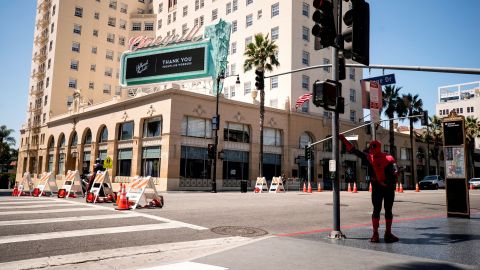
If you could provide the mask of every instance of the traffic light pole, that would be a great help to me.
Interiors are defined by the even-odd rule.
[[[332,125],[332,158],[335,162],[335,169],[333,183],[333,229],[330,233],[330,239],[344,239],[345,235],[341,232],[340,227],[340,188],[339,165],[340,161],[339,150],[339,113],[336,109],[333,114]],[[338,64],[339,60],[338,49],[334,46],[332,49],[332,80],[338,83]],[[341,29],[342,21],[341,17],[342,13],[342,0],[336,1],[337,9],[336,7],[337,14],[333,14],[337,19],[337,37],[341,35],[342,31]],[[337,87],[337,97],[341,97],[341,87]]]

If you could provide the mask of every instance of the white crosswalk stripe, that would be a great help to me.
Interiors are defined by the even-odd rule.
[[[4,201],[0,200],[0,205],[16,205],[31,204],[29,205],[36,204],[49,204],[53,202],[54,202],[54,200],[38,201],[33,200],[19,201]]]
[[[73,237],[110,234],[130,232],[134,232],[154,230],[161,230],[166,229],[179,228],[178,224],[170,223],[163,223],[161,224],[153,224],[139,225],[127,226],[115,227],[101,228],[87,229],[68,231],[58,232],[42,233],[34,234],[18,235],[14,235],[4,236],[0,237],[0,244],[5,244],[10,243],[30,241],[44,240],[60,238]]]
[[[129,237],[133,234],[145,238],[152,233],[156,235],[169,235],[171,230],[191,229],[196,230],[208,230],[208,228],[165,218],[157,215],[162,211],[143,212],[139,211],[116,211],[111,204],[87,204],[84,200],[76,199],[68,200],[51,197],[42,198],[36,197],[0,197],[0,227],[4,235],[0,236],[0,250],[8,246],[14,248],[18,246],[30,245],[35,240],[41,245],[41,241],[58,240],[64,243],[71,241],[75,243],[87,241],[93,237],[116,238],[116,234],[123,235],[118,237]],[[39,259],[33,252],[28,259],[18,260],[0,256],[0,269],[18,269],[19,263],[22,265]],[[81,254],[85,254],[83,244],[76,248],[62,243],[63,247],[69,246],[72,252],[60,256],[62,260],[61,264],[66,263],[63,259],[69,256],[73,259],[85,258]],[[101,253],[108,258],[118,256],[117,251],[108,253],[119,248],[103,249]],[[54,255],[59,254],[58,248],[51,250],[42,246],[42,251],[39,255],[44,256],[50,254]],[[176,242],[162,243],[162,236],[157,243],[163,248],[176,245]],[[128,254],[133,254],[144,249],[139,249],[139,246],[133,246],[128,249]],[[195,249],[197,245],[207,240],[192,241],[188,245]],[[210,243],[214,246],[223,241],[219,239]],[[91,250],[90,254],[100,254]],[[113,242],[114,246],[118,247],[118,243]],[[95,227],[97,223],[102,225]],[[185,235],[182,240],[189,236]]]
[[[0,221],[0,226],[26,225],[35,224],[56,223],[65,222],[69,222],[88,221],[95,220],[116,219],[125,218],[140,217],[134,213],[132,213],[127,215],[117,214],[104,215],[82,216],[68,217],[56,218],[36,219],[22,220],[18,220]]]
[[[31,214],[38,214],[57,213],[65,212],[80,211],[98,211],[98,209],[92,208],[82,208],[76,207],[78,208],[66,208],[56,209],[36,210],[30,210],[14,211],[10,211],[0,212],[0,216],[14,215]]]
[[[51,202],[47,204],[31,205],[16,205],[4,206],[0,206],[0,210],[7,209],[23,209],[36,208],[55,207],[61,207],[66,206],[70,207],[72,205],[68,204],[61,204],[53,202]]]

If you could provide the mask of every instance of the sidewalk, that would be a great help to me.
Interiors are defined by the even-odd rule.
[[[394,224],[394,233],[401,238],[400,242],[392,244],[381,243],[373,244],[368,241],[371,232],[370,228],[365,227],[343,230],[348,238],[344,240],[331,240],[327,238],[328,233],[319,233],[307,234],[291,237],[271,237],[249,244],[229,250],[194,260],[194,262],[237,270],[258,269],[266,270],[277,269],[400,269],[480,269],[480,213],[472,215],[471,219],[443,218],[436,218],[399,222]],[[381,235],[383,235],[383,226],[381,226]]]

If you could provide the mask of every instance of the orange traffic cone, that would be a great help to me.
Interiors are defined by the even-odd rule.
[[[396,192],[400,192],[400,189],[398,181],[396,184]]]
[[[114,209],[119,210],[130,210],[130,208],[126,197],[126,193],[125,186],[123,186],[122,190],[119,197],[120,197],[119,201],[116,208]]]
[[[369,188],[369,192],[372,192],[372,185],[370,181]]]
[[[403,193],[404,192],[403,185],[402,183],[398,184],[400,185],[399,192],[399,193]]]
[[[322,192],[322,190],[321,183],[317,183],[318,188],[318,192]]]
[[[348,185],[347,192],[352,192],[351,186],[349,182]]]
[[[17,186],[16,184],[13,190],[12,195],[13,196],[18,196],[19,191],[17,187]]]
[[[116,202],[117,207],[119,204],[120,199],[123,188],[122,183],[120,183],[120,189],[118,193],[117,192]]]
[[[308,184],[308,192],[307,190],[308,193],[312,193],[312,189],[310,181]]]
[[[420,192],[419,185],[420,184],[416,183],[416,187],[415,192]]]
[[[354,182],[353,189],[352,193],[358,193],[357,186],[356,187],[356,182]]]
[[[306,185],[304,181],[303,190],[304,193],[307,192],[306,187]]]

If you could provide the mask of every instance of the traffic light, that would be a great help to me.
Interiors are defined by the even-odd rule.
[[[208,144],[208,149],[207,147],[208,153],[208,158],[211,159],[215,159],[215,145],[213,144]]]
[[[258,69],[256,70],[255,71],[256,76],[255,79],[255,85],[258,91],[259,90],[263,90],[264,88],[264,71],[259,69]]]
[[[338,76],[338,80],[345,80],[346,78],[346,72],[345,59],[342,55],[341,58],[339,55],[338,62],[338,69],[339,67]]]
[[[305,147],[305,159],[309,160],[313,160],[314,158],[314,154],[313,147],[308,147],[306,144]]]
[[[366,0],[351,0],[352,7],[344,14],[343,19],[344,22],[347,27],[345,31],[342,32],[344,43],[344,56],[357,62],[369,66],[369,24],[370,20],[369,11],[369,4],[364,1]]]
[[[334,46],[336,34],[336,31],[333,10],[333,5],[331,0],[314,0],[313,5],[316,9],[313,14],[312,19],[315,23],[312,29],[312,35],[315,36],[315,50],[319,50],[330,46]]]
[[[341,87],[341,83],[331,80],[321,81],[316,80],[313,85],[312,103],[318,107],[322,107],[326,110],[333,111],[338,111],[341,113],[343,113],[343,100],[341,97],[337,97],[337,92],[340,93]]]
[[[426,126],[428,125],[428,119],[429,121],[428,115],[428,111],[426,110],[424,111],[422,111],[421,120],[421,125]]]

